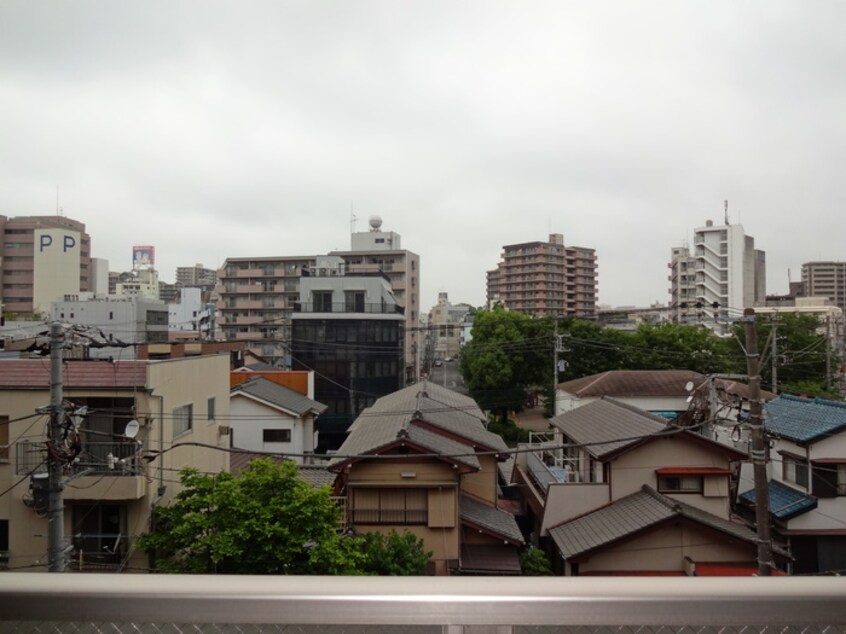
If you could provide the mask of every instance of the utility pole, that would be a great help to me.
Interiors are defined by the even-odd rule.
[[[758,348],[754,308],[745,308],[744,313],[744,321],[750,408],[749,422],[751,438],[751,453],[753,465],[757,538],[757,557],[760,576],[770,576],[772,564],[772,543],[770,533],[770,516],[767,473],[768,452],[764,435],[763,417],[760,390],[760,358]]]
[[[831,317],[830,315],[826,317],[826,358],[826,389],[831,391],[831,342],[832,338],[831,325]]]
[[[50,356],[51,360],[50,401],[50,419],[47,456],[48,468],[48,572],[65,572],[64,522],[63,485],[63,464],[59,457],[61,451],[63,414],[62,354],[64,337],[61,323],[54,321],[50,327]]]
[[[777,387],[778,383],[777,378],[777,328],[778,324],[777,317],[772,320],[772,352],[771,350],[772,357],[771,362],[772,384],[772,392],[777,394]]]

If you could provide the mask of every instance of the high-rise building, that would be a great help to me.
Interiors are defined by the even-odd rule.
[[[373,215],[369,220],[369,232],[353,232],[351,236],[351,250],[330,253],[344,258],[349,273],[381,271],[389,279],[393,293],[398,304],[405,309],[405,383],[415,382],[420,374],[420,356],[422,352],[420,328],[420,259],[418,254],[401,248],[401,236],[394,232],[382,231],[382,218]]]
[[[745,234],[742,224],[732,224],[716,225],[709,219],[705,225],[694,230],[693,253],[687,247],[676,247],[671,250],[670,275],[670,306],[676,320],[682,323],[697,323],[705,325],[718,332],[727,332],[733,320],[742,315],[744,308],[764,305],[766,294],[765,252],[755,248],[754,238]]]
[[[218,330],[224,339],[243,341],[251,351],[275,365],[290,366],[290,316],[295,303],[299,301],[300,281],[303,270],[315,265],[316,256],[281,256],[279,257],[227,258],[219,272],[216,290],[218,297]]]
[[[292,313],[291,344],[294,369],[315,371],[315,399],[328,407],[317,421],[321,450],[336,449],[343,443],[349,424],[378,398],[398,390],[404,385],[404,311],[394,295],[387,277],[381,272],[354,272],[348,269],[340,256],[318,256],[315,266],[305,269],[300,280],[299,300]]]
[[[294,304],[299,301],[300,283],[303,271],[315,267],[318,255],[249,258],[228,258],[218,273],[216,292],[218,296],[219,330],[225,339],[244,341],[250,350],[274,364],[290,366],[290,319]],[[404,311],[405,345],[405,381],[412,382],[419,374],[419,256],[401,248],[401,237],[398,233],[381,231],[381,220],[374,216],[371,220],[371,231],[352,234],[351,250],[329,253],[344,260],[347,273],[380,273],[387,277],[397,303]]]
[[[827,261],[806,262],[802,266],[802,294],[811,297],[826,297],[836,306],[846,313],[846,262]]]
[[[84,223],[65,217],[57,216],[0,217],[0,229],[3,239],[0,249],[0,277],[2,281],[2,303],[5,314],[49,314],[51,303],[66,294],[74,294],[90,290],[90,236],[86,233]]]
[[[458,356],[461,346],[462,322],[472,308],[469,304],[462,304],[454,305],[449,302],[448,293],[441,291],[438,295],[438,302],[428,313],[428,333],[431,338],[431,359],[427,359],[427,363],[434,360],[445,360]]]
[[[176,272],[176,284],[185,287],[190,287],[201,288],[205,290],[212,290],[217,282],[217,274],[216,270],[204,268],[202,264],[198,263],[190,267],[177,267]]]
[[[570,315],[580,317],[594,317],[596,311],[597,293],[597,257],[594,249],[581,247],[565,247],[562,234],[550,234],[548,242],[533,242],[507,245],[503,247],[502,260],[495,269],[487,272],[487,298],[489,305],[500,303],[509,309],[540,316],[555,315]]]

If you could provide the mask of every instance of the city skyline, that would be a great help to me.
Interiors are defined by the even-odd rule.
[[[839,238],[846,233],[846,218],[837,212],[846,200],[840,177],[846,129],[840,120],[846,81],[836,62],[846,51],[839,32],[846,10],[840,3],[718,2],[707,5],[614,2],[602,8],[546,2],[478,7],[471,3],[249,3],[179,3],[38,5],[11,1],[0,7],[0,126],[0,213],[10,217],[62,213],[85,223],[92,240],[91,256],[109,259],[111,270],[129,270],[133,245],[155,245],[161,279],[172,282],[177,266],[219,267],[226,257],[297,256],[349,249],[352,212],[362,232],[370,215],[382,216],[385,230],[401,233],[405,247],[421,255],[421,309],[436,304],[438,291],[477,306],[484,303],[486,270],[499,260],[503,246],[563,233],[565,245],[595,248],[598,260],[598,303],[611,306],[667,303],[669,249],[684,243],[708,219],[722,224],[725,199],[731,223],[740,223],[767,255],[768,293],[787,292],[788,268],[798,282],[804,261],[846,259]]]

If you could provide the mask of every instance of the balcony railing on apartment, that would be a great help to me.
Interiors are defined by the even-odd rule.
[[[138,460],[138,444],[134,442],[84,442],[78,455],[69,465],[69,474],[129,476],[138,476],[141,472]],[[28,440],[23,440],[16,443],[16,475],[25,475],[41,470],[46,471],[46,447],[44,443]]]
[[[0,616],[3,632],[212,632],[424,632],[498,634],[563,632],[594,633],[746,633],[793,632],[809,634],[842,631],[846,620],[846,591],[840,578],[805,577],[739,578],[694,578],[530,577],[523,578],[387,577],[205,576],[88,574],[82,579],[72,574],[5,572],[0,577]]]
[[[331,303],[298,302],[294,303],[293,312],[298,313],[352,313],[375,314],[404,314],[404,307],[394,304],[368,303],[347,303],[349,302]]]

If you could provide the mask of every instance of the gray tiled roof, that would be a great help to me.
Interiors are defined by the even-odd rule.
[[[766,430],[784,438],[800,443],[813,441],[841,431],[846,427],[846,403],[817,398],[811,399],[784,395],[765,404],[765,423]]]
[[[327,485],[331,486],[333,484],[337,474],[329,471],[325,466],[317,465],[298,465],[298,474],[301,479],[314,488],[319,488]],[[230,472],[236,475],[248,467],[249,463],[256,459],[265,459],[269,457],[276,463],[280,464],[287,459],[276,456],[268,456],[267,454],[251,452],[244,450],[236,450],[232,452],[230,459]]]
[[[369,408],[363,411],[349,429],[347,438],[337,452],[338,457],[332,461],[333,466],[343,461],[345,456],[362,455],[396,442],[400,434],[408,434],[408,440],[442,455],[470,454],[474,453],[466,444],[478,445],[504,451],[507,447],[501,437],[486,430],[484,423],[484,415],[473,399],[427,381],[423,381],[380,398]],[[455,458],[460,462],[478,468],[478,459],[472,454]],[[465,440],[465,445],[449,437],[458,437]]]
[[[728,520],[663,495],[645,485],[642,490],[595,511],[550,529],[550,534],[562,556],[566,558],[574,557],[612,543],[648,527],[654,526],[673,517],[683,517],[747,542],[755,544],[756,534],[746,526]]]
[[[383,447],[389,446],[404,437],[410,442],[434,454],[453,456],[455,461],[465,464],[476,469],[480,467],[479,461],[468,446],[437,433],[411,424],[411,415],[366,411],[361,414],[369,413],[366,417],[360,416],[354,430],[352,427],[345,441],[338,450],[335,458],[330,463],[330,467],[344,462],[348,457],[371,453]]]
[[[300,416],[310,411],[319,414],[324,412],[327,406],[311,399],[296,391],[261,377],[256,377],[232,388],[230,392],[232,396],[243,393]]]
[[[460,500],[460,512],[461,520],[468,522],[518,544],[523,544],[524,540],[514,516],[510,513],[484,504],[466,496],[462,496]]]
[[[591,445],[585,448],[590,454],[599,459],[609,454],[639,442],[640,438],[666,430],[666,421],[650,413],[608,398],[604,398],[550,418],[550,424],[559,429],[575,443],[603,443]]]

